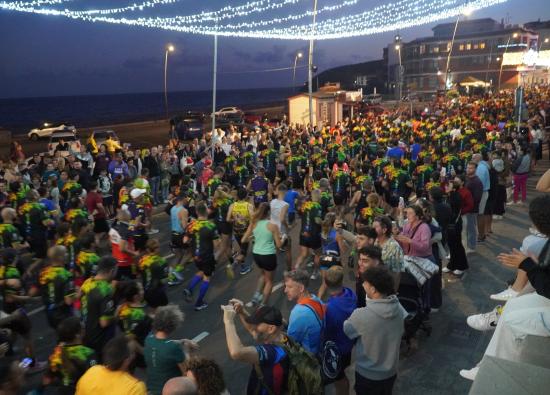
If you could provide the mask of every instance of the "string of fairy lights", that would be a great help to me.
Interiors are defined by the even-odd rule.
[[[312,30],[311,20],[314,13],[309,0],[263,0],[251,1],[238,5],[229,5],[214,11],[207,11],[186,15],[174,15],[169,17],[144,15],[143,11],[155,8],[164,10],[168,7],[182,9],[184,0],[150,0],[139,3],[132,3],[123,7],[113,8],[79,10],[75,7],[84,5],[85,1],[73,0],[22,0],[14,1],[0,0],[0,10],[62,17],[94,23],[106,23],[168,30],[191,34],[242,37],[300,40],[322,40],[369,35],[421,25],[456,16],[467,11],[474,11],[506,2],[509,0],[399,0],[366,9],[365,0],[347,0],[319,7],[315,13],[318,21]],[[343,16],[335,15],[347,8],[351,11]],[[355,11],[360,5],[362,10]],[[75,8],[68,8],[69,4]]]

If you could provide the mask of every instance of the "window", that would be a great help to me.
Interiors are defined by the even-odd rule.
[[[472,45],[471,43],[467,43],[466,46],[466,50],[468,50],[468,51],[472,49]]]
[[[424,45],[420,45],[419,49],[419,53],[422,54],[424,54],[426,51],[426,46]]]
[[[435,53],[439,53],[439,46],[435,46],[433,49],[434,54]]]
[[[464,50],[464,44],[460,44],[459,46],[459,50],[462,51]]]
[[[480,47],[479,46],[476,42],[476,44],[473,44],[473,49],[476,50]]]
[[[479,45],[479,49],[485,49],[485,42],[481,42]]]

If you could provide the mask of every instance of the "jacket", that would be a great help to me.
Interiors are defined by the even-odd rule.
[[[356,308],[357,298],[355,294],[351,289],[344,287],[341,293],[330,297],[327,302],[326,306],[325,321],[325,326],[323,336],[323,341],[334,341],[338,347],[341,355],[347,354],[351,352],[353,345],[353,341],[348,338],[344,333],[343,328],[344,321],[348,319]]]
[[[353,351],[356,363],[356,372],[367,379],[374,380],[384,380],[396,375],[399,358],[399,352],[402,336],[404,332],[404,319],[407,314],[394,294],[386,298],[367,301],[367,307],[356,309],[352,314],[349,319],[344,322],[344,332],[348,338],[356,341]]]

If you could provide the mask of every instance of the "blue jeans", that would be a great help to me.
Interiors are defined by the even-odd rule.
[[[477,221],[478,213],[466,213],[467,223],[466,233],[467,239],[467,247],[473,250],[476,248],[477,242]]]
[[[158,204],[158,197],[159,191],[160,177],[156,176],[157,177],[151,177],[149,180],[150,185],[151,189],[152,200],[154,204]]]

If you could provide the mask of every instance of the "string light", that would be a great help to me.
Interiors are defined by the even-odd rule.
[[[464,4],[462,0],[404,0],[379,6],[367,11],[336,18],[327,18],[317,23],[314,36],[311,38],[311,25],[306,23],[268,29],[257,28],[272,25],[281,25],[301,19],[312,14],[311,11],[279,18],[266,19],[258,21],[243,22],[235,24],[220,24],[219,21],[248,15],[254,12],[259,13],[297,3],[301,0],[284,0],[277,2],[269,0],[250,2],[237,7],[227,6],[220,10],[211,12],[203,12],[199,14],[167,18],[153,17],[134,18],[105,16],[101,13],[121,9],[79,11],[50,8],[39,8],[28,4],[41,2],[37,0],[33,2],[0,2],[0,9],[47,15],[56,15],[78,20],[154,28],[195,34],[224,36],[304,40],[314,39],[319,40],[369,35],[421,25],[456,16],[466,10],[473,11],[506,2],[508,0],[473,0]],[[349,0],[338,5],[322,7],[318,12],[327,13],[356,4],[358,0]],[[173,3],[178,0],[152,0],[132,7],[148,7],[156,5]],[[46,1],[60,3],[64,0],[42,0],[41,4],[46,4]],[[212,21],[217,22],[213,27]]]

